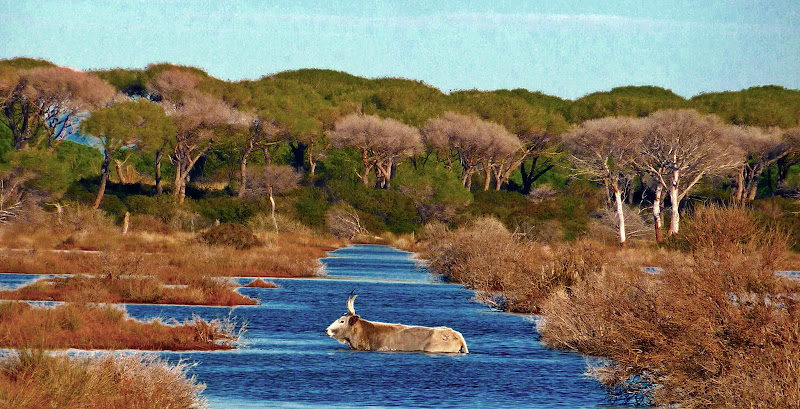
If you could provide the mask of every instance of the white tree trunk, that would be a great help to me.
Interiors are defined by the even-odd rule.
[[[661,213],[662,206],[663,192],[663,187],[660,183],[656,188],[655,194],[655,198],[653,204],[653,217],[655,233],[656,241],[660,244],[663,240],[662,234],[663,228],[663,221]]]
[[[671,215],[670,226],[668,236],[671,236],[679,232],[679,225],[680,221],[679,204],[680,200],[679,195],[677,184],[674,182],[669,191],[670,199],[672,204],[671,211]]]
[[[619,225],[620,248],[625,248],[626,241],[625,218],[624,218],[622,193],[618,187],[614,186],[614,193],[617,213]]]

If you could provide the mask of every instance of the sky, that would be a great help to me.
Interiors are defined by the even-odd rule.
[[[255,79],[278,72],[306,68],[332,69],[370,78],[397,77],[423,81],[445,92],[466,89],[489,90],[523,88],[569,99],[625,85],[652,85],[667,88],[685,97],[762,85],[777,85],[800,90],[800,0],[566,0],[422,1],[330,0],[260,1],[138,0],[52,1],[0,0],[0,58],[35,57],[78,69],[143,68],[150,63],[163,62],[196,66],[223,80]]]

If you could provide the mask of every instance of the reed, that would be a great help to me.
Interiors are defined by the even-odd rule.
[[[62,349],[68,348],[117,350],[122,349],[151,350],[208,350],[231,349],[238,344],[244,327],[229,319],[204,320],[196,316],[181,323],[175,322],[168,324],[161,321],[141,322],[130,318],[123,309],[114,306],[76,303],[65,304],[54,307],[34,307],[22,302],[2,302],[0,306],[0,348],[13,348]]]
[[[0,358],[0,407],[29,409],[48,408],[79,409],[132,408],[177,409],[206,407],[201,394],[205,387],[188,373],[192,365],[184,363],[171,364],[152,355],[83,354],[75,356],[49,354],[39,350],[24,349],[6,354]]]

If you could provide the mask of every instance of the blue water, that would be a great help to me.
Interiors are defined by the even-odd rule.
[[[204,395],[212,408],[315,407],[425,407],[457,408],[474,407],[585,408],[609,407],[607,395],[598,382],[583,376],[587,364],[581,355],[551,350],[541,345],[532,321],[526,317],[498,312],[472,301],[473,293],[459,286],[441,283],[406,253],[388,247],[359,245],[335,251],[323,261],[328,279],[274,279],[281,289],[241,288],[242,293],[260,300],[259,305],[233,308],[137,305],[126,305],[129,315],[143,320],[156,317],[183,320],[196,314],[208,319],[230,316],[247,323],[246,345],[236,350],[219,352],[160,353],[169,359],[198,363],[190,372],[207,385]],[[346,299],[353,289],[359,295],[354,308],[364,319],[417,325],[453,327],[464,335],[470,351],[468,355],[433,355],[414,353],[389,353],[355,352],[325,335],[324,328],[346,312]]]

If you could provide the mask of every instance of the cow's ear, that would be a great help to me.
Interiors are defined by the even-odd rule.
[[[352,326],[353,325],[361,318],[357,315],[354,315],[349,318],[349,320],[348,325]]]

